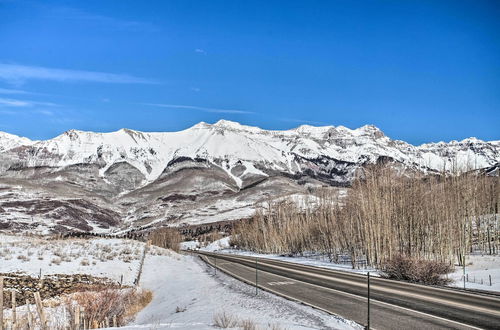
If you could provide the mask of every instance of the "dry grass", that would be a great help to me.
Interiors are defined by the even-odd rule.
[[[66,298],[65,305],[66,311],[70,317],[71,324],[74,324],[75,316],[75,306],[80,306],[83,310],[85,323],[94,327],[107,321],[110,322],[115,316],[117,321],[118,325],[124,325],[131,321],[136,314],[151,302],[152,298],[152,292],[147,290],[123,289],[104,289],[97,291],[92,291],[78,292]]]
[[[0,242],[0,259],[8,260],[16,258],[22,261],[29,261],[33,257],[39,260],[50,259],[50,265],[59,265],[77,260],[83,266],[94,265],[98,262],[107,262],[113,260],[120,260],[126,263],[130,263],[141,258],[144,243],[130,240],[110,243],[99,241],[84,239],[73,239],[69,239],[47,240],[49,239],[22,240],[11,242]]]
[[[228,313],[224,311],[215,314],[213,317],[214,326],[220,328],[234,328],[238,326],[239,322],[238,318],[233,315]]]
[[[213,326],[216,327],[225,329],[228,328],[235,328],[245,330],[271,329],[274,330],[283,330],[285,329],[278,324],[268,324],[267,327],[261,328],[258,325],[254,320],[250,319],[241,319],[236,316],[225,311],[217,312],[213,317]]]
[[[248,319],[243,320],[239,321],[238,326],[240,328],[243,330],[256,330],[258,329],[257,325],[254,320]]]

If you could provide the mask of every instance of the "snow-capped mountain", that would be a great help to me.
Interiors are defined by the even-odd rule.
[[[28,145],[34,142],[30,141],[32,140],[3,132],[0,132],[0,152],[2,152],[13,148],[22,145]]]
[[[427,172],[490,167],[500,162],[500,141],[487,142],[472,138],[459,141],[433,143],[415,146],[402,141],[392,140],[376,127],[369,125],[353,130],[340,126],[315,127],[306,125],[283,131],[266,130],[222,120],[214,124],[201,123],[180,132],[149,133],[125,129],[110,133],[99,133],[70,130],[50,140],[35,141],[0,132],[0,228],[13,214],[24,219],[28,213],[35,223],[58,229],[76,227],[85,230],[102,230],[126,223],[135,226],[159,222],[180,223],[205,222],[239,218],[251,215],[253,204],[271,196],[286,194],[300,194],[319,185],[346,186],[364,165],[381,161],[396,164],[402,168]],[[50,200],[53,205],[37,205],[44,200]],[[82,201],[90,205],[81,205]]]
[[[457,141],[426,144],[417,147],[404,142],[390,139],[374,126],[369,125],[353,130],[340,126],[315,127],[306,125],[288,131],[270,131],[222,120],[212,125],[202,122],[188,129],[178,132],[148,133],[125,129],[110,133],[99,133],[70,130],[53,139],[44,141],[33,141],[5,133],[0,133],[0,151],[9,154],[13,164],[24,167],[38,167],[42,166],[59,167],[78,164],[99,164],[101,176],[115,163],[126,162],[139,170],[149,182],[157,179],[170,162],[183,157],[203,159],[220,166],[231,175],[236,167],[246,166],[245,172],[266,174],[257,168],[267,171],[278,171],[293,174],[301,173],[314,168],[310,163],[319,160],[355,164],[359,165],[376,162],[380,157],[388,157],[409,166],[425,170],[443,171],[458,167],[480,168],[489,166],[499,161],[499,141],[486,142],[473,138]],[[240,174],[231,176],[239,183]]]

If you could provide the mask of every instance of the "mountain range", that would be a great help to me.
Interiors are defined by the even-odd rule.
[[[343,191],[363,170],[366,165],[380,163],[389,164],[402,171],[433,173],[494,167],[500,163],[500,141],[484,141],[474,138],[458,141],[430,143],[417,146],[387,137],[378,127],[367,125],[353,130],[342,126],[329,126],[317,127],[305,125],[289,130],[267,130],[222,120],[214,124],[201,123],[180,132],[143,132],[127,129],[109,133],[100,133],[70,130],[50,140],[36,141],[6,133],[0,132],[0,230],[43,233],[74,231],[116,232],[153,225],[169,225],[174,226],[240,219],[250,217],[258,206],[271,199],[288,197],[307,202],[308,193],[322,187]]]

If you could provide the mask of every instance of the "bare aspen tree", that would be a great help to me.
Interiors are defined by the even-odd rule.
[[[487,176],[475,171],[446,173],[425,176],[417,172],[406,171],[397,173],[392,167],[368,166],[362,178],[355,181],[344,199],[339,199],[334,190],[323,190],[314,196],[315,203],[304,209],[292,201],[269,202],[265,208],[258,210],[253,218],[236,226],[232,242],[242,248],[267,253],[300,255],[306,252],[323,253],[332,261],[338,261],[338,255],[348,255],[354,268],[360,258],[365,258],[369,265],[378,267],[388,260],[398,255],[450,263],[454,261],[463,264],[466,255],[475,250],[490,254],[498,253],[500,242],[500,221],[498,213],[500,198],[500,178]]]

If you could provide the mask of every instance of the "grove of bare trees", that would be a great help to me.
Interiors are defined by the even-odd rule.
[[[331,261],[337,261],[338,256],[348,256],[354,266],[361,257],[368,265],[379,267],[394,256],[403,256],[420,259],[462,264],[466,254],[474,251],[486,254],[498,254],[500,246],[500,178],[487,176],[477,172],[424,176],[413,173],[397,173],[389,167],[374,166],[366,169],[363,177],[355,181],[345,197],[328,190],[310,198],[310,206],[303,208],[292,202],[272,202],[265,208],[259,210],[251,220],[240,224],[235,228],[232,243],[240,248],[265,253],[287,254],[320,253],[328,255]]]

